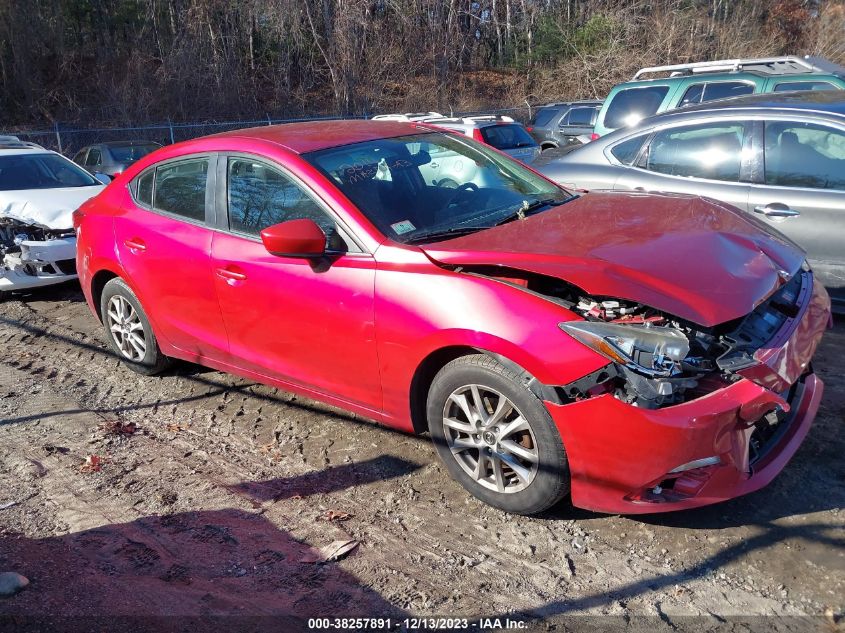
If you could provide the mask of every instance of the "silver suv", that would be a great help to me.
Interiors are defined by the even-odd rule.
[[[543,173],[560,184],[574,188],[677,192],[705,196],[730,203],[778,230],[804,248],[818,278],[827,286],[838,309],[845,308],[845,91],[808,91],[752,95],[675,110],[643,120],[635,127],[620,129],[540,168]]]

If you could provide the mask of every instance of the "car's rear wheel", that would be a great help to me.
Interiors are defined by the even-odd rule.
[[[524,373],[507,367],[487,355],[472,355],[459,358],[445,365],[435,377],[428,394],[427,413],[429,430],[437,451],[453,478],[472,494],[488,504],[512,513],[531,514],[540,512],[559,502],[569,491],[569,471],[565,451],[559,434],[543,402],[525,386]]]
[[[143,375],[153,375],[162,371],[170,365],[171,359],[164,355],[160,350],[148,318],[135,294],[121,278],[115,278],[108,281],[104,286],[100,302],[101,314],[109,345],[122,361],[132,370]]]

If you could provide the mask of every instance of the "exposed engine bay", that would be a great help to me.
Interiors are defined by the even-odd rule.
[[[560,323],[559,328],[612,361],[608,366],[581,379],[559,388],[567,400],[576,400],[609,393],[627,403],[644,408],[655,408],[681,403],[706,394],[739,379],[736,372],[755,364],[754,354],[776,335],[787,321],[798,316],[803,295],[811,290],[811,272],[802,269],[746,316],[714,327],[703,327],[638,303],[608,297],[591,297],[579,289],[559,279],[512,270],[476,269],[463,272],[493,277],[540,295],[582,316],[586,320]]]
[[[75,235],[72,229],[57,230],[26,223],[7,217],[0,217],[0,292],[23,289],[60,282],[76,276],[75,255]]]

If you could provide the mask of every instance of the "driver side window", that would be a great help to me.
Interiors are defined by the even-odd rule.
[[[290,220],[308,218],[317,223],[327,236],[327,246],[328,250],[343,251],[349,250],[346,242],[339,233],[337,225],[316,200],[289,177],[278,170],[264,163],[246,158],[229,157],[227,168],[228,177],[227,186],[229,228],[234,232],[252,236],[259,236],[261,231],[266,227]]]

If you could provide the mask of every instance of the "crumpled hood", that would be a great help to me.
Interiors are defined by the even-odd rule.
[[[612,193],[592,193],[540,214],[477,233],[423,247],[429,258],[448,265],[496,265],[560,278],[591,294],[635,301],[703,326],[712,326],[745,316],[801,267],[805,254],[786,238],[757,220],[730,206],[708,199],[676,194]]]
[[[26,224],[35,225],[44,229],[62,230],[72,228],[72,214],[82,203],[98,194],[105,186],[96,186],[6,191],[0,191],[0,217],[8,217]]]

